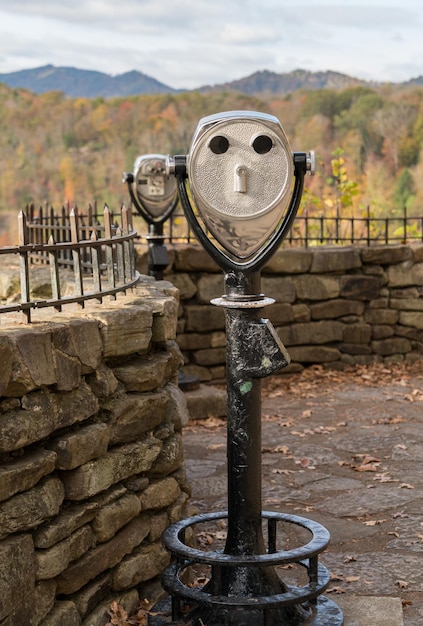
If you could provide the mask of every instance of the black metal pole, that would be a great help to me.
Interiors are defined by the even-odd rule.
[[[165,238],[163,234],[163,222],[149,222],[148,227],[148,234],[145,236],[148,242],[148,271],[149,275],[154,276],[156,280],[163,280],[164,272],[169,263],[169,258],[167,250],[164,244]]]
[[[233,281],[233,274],[226,274],[225,284],[227,301],[233,305],[238,304],[240,308],[225,307],[227,347],[227,394],[228,416],[227,422],[228,492],[228,536],[225,552],[232,554],[251,554],[263,552],[264,545],[261,530],[261,436],[261,382],[250,373],[246,378],[244,373],[248,366],[252,334],[255,328],[254,320],[261,317],[262,308],[251,308],[251,303],[260,298],[258,286],[260,277],[256,273],[244,281],[244,289],[240,283],[242,293],[236,293],[236,286]],[[237,302],[238,297],[245,297],[244,301]]]
[[[261,495],[262,488],[261,393],[260,379],[274,373],[289,363],[289,357],[273,326],[262,315],[265,306],[275,302],[261,293],[260,270],[275,251],[292,224],[300,202],[305,172],[314,170],[311,154],[293,153],[295,181],[288,211],[275,230],[262,244],[261,248],[255,248],[254,234],[250,233],[247,257],[227,255],[220,227],[227,226],[230,241],[246,233],[233,229],[219,217],[214,234],[222,247],[214,245],[208,232],[203,228],[207,222],[197,206],[203,223],[199,222],[191,206],[185,184],[187,173],[186,156],[176,156],[167,164],[168,172],[176,175],[182,205],[197,239],[225,271],[225,294],[211,303],[224,309],[226,318],[227,444],[228,511],[195,516],[171,525],[163,534],[164,545],[178,558],[165,571],[162,578],[163,588],[172,595],[157,603],[155,614],[149,621],[150,626],[166,626],[172,624],[195,626],[301,626],[342,626],[343,618],[339,607],[321,595],[329,583],[330,577],[328,570],[318,562],[317,555],[327,547],[330,535],[325,528],[311,520],[262,510]],[[224,550],[206,551],[189,546],[185,541],[185,528],[223,518],[227,518],[227,536]],[[311,541],[292,550],[279,550],[277,543],[277,520],[307,529],[313,536]],[[287,585],[279,576],[274,566],[293,563],[306,568],[309,582],[303,586]],[[193,588],[183,580],[189,567],[194,564],[203,564],[210,567],[210,580],[202,587]],[[214,214],[206,200],[202,209],[213,214],[209,227],[213,235]],[[206,117],[199,126],[201,133],[212,121]],[[268,521],[266,546],[262,526],[264,518]],[[188,602],[183,607],[180,599]],[[220,122],[219,115],[213,121]]]
[[[260,555],[266,553],[262,524],[262,480],[261,463],[262,447],[261,424],[261,378],[278,370],[289,363],[289,356],[262,314],[266,304],[270,304],[273,300],[264,298],[260,291],[260,272],[231,271],[225,275],[225,298],[213,300],[213,304],[224,307],[226,319],[227,350],[226,355],[227,381],[227,451],[228,499],[227,537],[224,553],[236,556]],[[219,573],[219,583],[213,585],[216,594],[229,596],[262,596],[285,593],[287,588],[272,567],[237,566],[223,568]],[[238,611],[226,616],[225,623],[256,626],[267,623],[288,624],[299,624],[305,615],[301,606],[272,610],[272,618],[278,621],[265,621],[267,612]]]

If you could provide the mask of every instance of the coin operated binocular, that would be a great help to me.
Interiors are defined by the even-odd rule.
[[[124,173],[123,182],[127,183],[129,193],[132,203],[148,225],[148,234],[144,236],[148,242],[148,262],[149,274],[158,279],[163,278],[163,273],[169,262],[168,252],[164,245],[163,224],[170,216],[178,203],[178,197],[176,179],[167,177],[166,168],[166,156],[159,154],[147,154],[139,156],[135,161],[133,173]]]
[[[157,614],[167,616],[159,622],[153,617],[148,621],[150,626],[207,624],[211,626],[267,626],[274,624],[280,626],[342,626],[342,612],[334,603],[321,595],[330,582],[329,572],[318,560],[318,555],[328,546],[329,532],[319,524],[302,517],[262,510],[261,493],[261,415],[260,380],[288,365],[290,358],[273,326],[263,315],[264,308],[275,301],[262,295],[260,287],[260,270],[276,250],[291,227],[300,203],[305,175],[314,173],[314,153],[291,152],[287,137],[278,119],[272,115],[248,111],[230,111],[203,118],[199,122],[187,155],[167,158],[167,173],[176,177],[181,203],[192,230],[199,241],[225,272],[225,292],[222,297],[213,299],[211,303],[224,309],[226,324],[227,454],[228,511],[199,515],[172,525],[163,534],[164,545],[178,558],[164,573],[161,583],[170,596],[157,605]],[[224,551],[194,549],[185,542],[185,532],[190,526],[221,519],[227,519],[227,531]],[[303,527],[313,536],[309,542],[291,550],[280,549],[277,533],[278,523]],[[183,582],[182,572],[191,564],[204,564],[209,567],[210,579],[203,587],[193,589]],[[275,568],[288,563],[307,570],[308,582],[300,586],[285,583]],[[267,523],[267,541],[262,531]],[[185,185],[189,180],[190,195]]]
[[[191,227],[200,242],[224,270],[242,270],[246,272],[260,269],[274,252],[289,230],[296,215],[301,198],[305,173],[314,174],[314,153],[296,152],[292,153],[285,133],[278,119],[274,116],[262,113],[245,111],[231,111],[201,118],[194,134],[188,156],[167,157],[167,173],[176,175],[181,201]],[[192,208],[185,182],[188,178],[196,210]]]

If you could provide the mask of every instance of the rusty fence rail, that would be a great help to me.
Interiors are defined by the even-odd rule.
[[[123,206],[120,212],[121,223],[114,221],[115,217],[106,205],[101,218],[97,214],[88,221],[87,216],[80,217],[76,208],[66,210],[59,215],[49,211],[48,219],[44,219],[42,213],[35,217],[29,208],[29,220],[26,212],[20,212],[18,218],[18,245],[0,248],[0,256],[9,255],[9,260],[18,258],[20,277],[20,303],[0,303],[0,313],[21,311],[26,322],[31,322],[31,310],[49,307],[61,312],[63,304],[76,303],[83,309],[86,300],[95,299],[100,303],[106,295],[115,300],[117,292],[125,292],[137,283],[139,276],[135,269],[134,241],[137,235],[132,226],[131,211]],[[43,299],[31,299],[31,277],[34,266],[48,265],[50,270],[51,298]],[[68,293],[70,284],[71,295],[62,295],[62,286],[65,281]]]

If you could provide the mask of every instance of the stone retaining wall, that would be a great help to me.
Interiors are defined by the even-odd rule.
[[[310,249],[284,249],[277,252],[262,272],[262,291],[266,296],[274,298],[276,302],[265,309],[265,314],[272,322],[291,356],[292,362],[282,373],[299,370],[310,364],[322,364],[339,369],[348,364],[369,364],[373,362],[414,360],[422,358],[423,334],[423,245],[399,245],[370,247],[318,247]],[[222,295],[224,289],[223,272],[198,245],[175,245],[169,249],[170,263],[166,278],[179,288],[181,303],[179,315],[177,340],[185,359],[184,371],[197,376],[203,381],[212,381],[224,378],[225,349],[224,316],[223,310],[210,304],[211,299]],[[139,264],[146,271],[144,254],[139,255]]]
[[[170,560],[159,539],[166,526],[186,516],[188,489],[185,478],[181,432],[188,419],[185,397],[178,387],[177,374],[183,358],[175,341],[178,303],[178,293],[172,285],[145,277],[134,292],[103,304],[89,304],[82,310],[66,308],[62,313],[35,311],[33,325],[23,325],[7,313],[0,318],[0,626],[103,626],[111,619],[106,610],[115,599],[130,613],[144,596],[143,584],[158,575]]]

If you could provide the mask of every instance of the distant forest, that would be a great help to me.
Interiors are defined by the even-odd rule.
[[[129,200],[121,178],[124,171],[131,171],[136,156],[145,153],[186,154],[198,120],[203,116],[226,110],[246,109],[271,113],[279,118],[295,151],[315,150],[317,163],[317,176],[308,178],[301,209],[311,215],[362,215],[369,206],[371,215],[377,217],[395,216],[407,205],[409,215],[422,215],[423,202],[423,88],[403,88],[388,86],[376,89],[360,86],[339,90],[298,91],[283,97],[256,98],[231,91],[205,94],[196,92],[160,95],[148,95],[109,99],[68,98],[58,91],[37,95],[28,91],[0,85],[0,211],[18,211],[31,201],[40,206],[47,202],[58,208],[66,201],[84,206],[95,199],[101,207],[105,202],[114,207]]]

